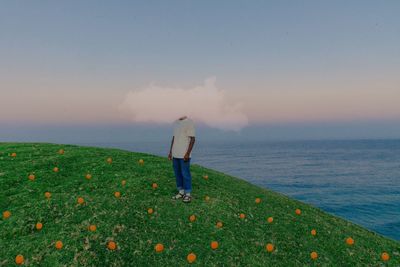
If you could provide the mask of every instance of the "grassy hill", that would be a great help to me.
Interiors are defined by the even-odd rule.
[[[183,266],[188,264],[187,256],[193,252],[196,256],[194,266],[400,266],[400,243],[382,236],[311,206],[222,173],[195,165],[191,167],[193,178],[193,202],[188,204],[172,200],[171,196],[175,193],[175,183],[171,163],[167,159],[151,155],[112,149],[36,143],[0,143],[0,210],[4,216],[0,219],[0,266],[12,266],[23,257],[24,265],[35,266]],[[161,252],[155,252],[155,246],[159,243],[165,247]],[[218,241],[218,248],[213,250],[210,246],[212,241]],[[391,257],[386,262],[382,258],[383,251]],[[273,250],[269,252],[265,248],[268,243],[273,244]],[[350,237],[355,241],[351,246],[345,241]],[[310,255],[315,251],[318,257],[313,260]],[[39,230],[35,227],[39,223],[43,227]],[[296,214],[295,209],[300,209],[301,214]],[[271,223],[266,220],[270,217],[274,218]],[[78,198],[85,201],[79,205]],[[216,225],[222,221],[222,228]],[[310,234],[314,228],[317,234]],[[139,164],[141,158],[145,163]],[[154,211],[149,214],[150,207]]]

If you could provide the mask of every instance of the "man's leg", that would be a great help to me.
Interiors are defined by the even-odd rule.
[[[183,194],[184,193],[183,182],[183,176],[181,170],[181,159],[173,158],[173,167],[176,179],[176,183],[177,189],[179,192],[179,193]]]
[[[182,158],[181,163],[181,169],[183,177],[183,185],[184,191],[186,195],[190,195],[190,194],[192,190],[192,179],[190,171],[190,158],[188,161],[184,161]]]

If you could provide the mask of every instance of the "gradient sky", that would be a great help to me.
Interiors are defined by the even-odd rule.
[[[120,104],[126,102],[128,94],[149,89],[150,84],[157,84],[159,88],[175,88],[189,90],[201,86],[208,77],[216,77],[216,85],[224,94],[223,104],[230,108],[239,104],[239,112],[248,118],[248,125],[289,123],[345,123],[353,121],[400,121],[400,1],[148,1],[11,1],[2,1],[0,9],[0,123],[96,124],[131,123],[132,115],[121,112]],[[214,114],[221,120],[229,116]]]

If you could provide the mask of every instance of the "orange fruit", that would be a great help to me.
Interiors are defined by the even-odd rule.
[[[272,223],[273,221],[273,217],[268,217],[267,219],[268,223]]]
[[[122,180],[121,182],[122,186],[125,186],[126,184],[126,180]]]
[[[296,209],[295,212],[298,216],[299,215],[301,214],[301,210],[300,209]]]
[[[189,219],[192,223],[193,222],[196,220],[196,216],[194,215],[190,215]]]
[[[354,240],[350,237],[349,236],[346,240],[346,243],[349,245],[353,245],[354,244]]]
[[[196,259],[196,255],[193,253],[189,253],[187,256],[187,260],[189,263],[193,263]]]
[[[49,199],[51,197],[51,193],[50,192],[46,192],[45,191],[44,196]]]
[[[311,235],[315,236],[316,234],[316,230],[314,229],[311,230]]]
[[[41,230],[43,226],[44,225],[40,222],[36,223],[36,228],[37,230]]]
[[[160,243],[156,244],[154,248],[156,252],[162,252],[164,249],[164,245]]]
[[[77,202],[79,204],[83,204],[85,202],[83,198],[82,197],[78,197]]]
[[[317,252],[313,252],[315,251],[311,252],[310,256],[311,258],[311,259],[315,260],[319,257],[318,256]]]
[[[381,255],[381,259],[384,261],[388,261],[390,258],[389,254],[387,252],[383,252]]]
[[[86,174],[85,178],[89,180],[90,179],[92,178],[92,175],[88,173],[89,174]]]
[[[261,203],[261,199],[260,198],[256,198],[255,201],[256,205],[257,204]]]
[[[54,167],[53,170],[54,172],[58,172],[59,170],[59,168],[58,167]]]
[[[121,193],[117,191],[117,192],[114,193],[114,195],[116,198],[120,198],[121,194]]]
[[[92,224],[93,225],[89,225],[88,229],[90,230],[88,231],[95,232],[97,230],[97,226]]]
[[[244,219],[246,217],[245,214],[242,213],[238,216],[242,219]]]
[[[30,174],[28,177],[29,180],[33,181],[35,179],[35,175],[34,174]]]
[[[216,241],[212,241],[210,245],[213,250],[217,249],[219,245],[220,244]]]
[[[210,199],[210,197],[209,196],[205,196],[205,201],[209,201]]]
[[[148,214],[152,214],[154,212],[153,208],[150,208],[147,210]]]
[[[11,152],[11,157],[16,157],[17,155],[14,151],[12,154]]]
[[[223,224],[223,223],[219,221],[219,222],[216,223],[217,228],[222,228]]]
[[[24,259],[23,255],[17,255],[15,259],[15,263],[18,265],[20,265],[24,263]]]
[[[208,180],[208,175],[204,175],[203,178],[206,180]]]
[[[266,251],[268,252],[272,252],[274,249],[274,245],[270,243],[268,243],[265,247]]]
[[[157,183],[153,183],[152,186],[153,189],[159,188],[158,187]]]
[[[60,149],[58,152],[58,154],[63,155],[64,153],[64,149]]]
[[[112,159],[111,157],[110,157],[106,159],[107,163],[111,164],[113,160]]]
[[[143,159],[139,159],[138,163],[142,165],[144,164],[144,160]]]
[[[55,248],[59,250],[62,249],[63,245],[62,241],[58,240],[57,242],[56,240],[55,247]]]
[[[3,212],[3,217],[4,219],[8,219],[11,215],[11,212],[7,210]]]
[[[108,249],[111,250],[115,250],[117,247],[116,243],[113,241],[109,241],[107,245]]]

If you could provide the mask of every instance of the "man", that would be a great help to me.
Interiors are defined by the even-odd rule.
[[[195,141],[195,133],[194,122],[186,116],[184,116],[175,121],[173,138],[172,139],[168,159],[173,161],[173,167],[176,179],[176,184],[178,192],[173,198],[174,200],[182,199],[183,202],[188,203],[191,201],[192,181],[190,170],[191,151],[192,151]]]

